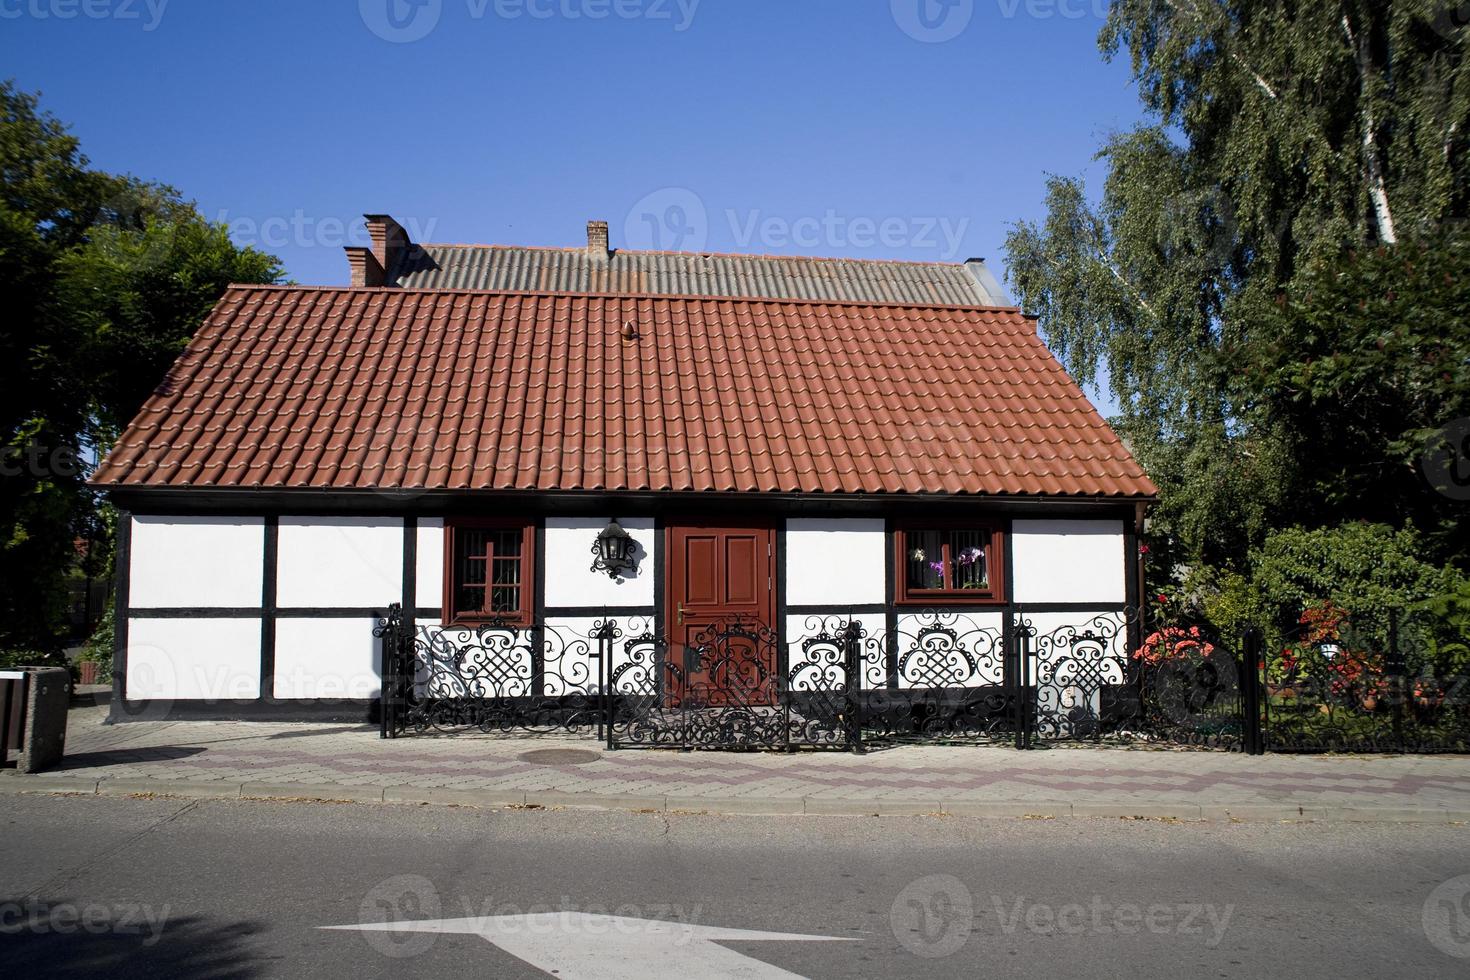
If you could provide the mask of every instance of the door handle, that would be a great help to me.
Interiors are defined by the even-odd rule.
[[[684,625],[684,609],[681,601],[677,606],[677,624],[680,626]]]

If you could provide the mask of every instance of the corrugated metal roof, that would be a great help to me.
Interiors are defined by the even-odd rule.
[[[739,297],[972,306],[1010,305],[995,279],[976,259],[969,264],[616,250],[607,255],[589,250],[465,245],[411,245],[389,271],[388,284],[413,289],[435,288]]]
[[[1016,309],[473,291],[238,286],[230,289],[94,476],[100,486],[487,490],[492,489],[947,494],[1141,498],[1156,492],[1138,465]]]

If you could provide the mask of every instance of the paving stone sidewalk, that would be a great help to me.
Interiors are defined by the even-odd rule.
[[[482,805],[577,806],[740,813],[875,814],[934,813],[989,816],[1173,818],[1191,820],[1383,820],[1470,823],[1470,756],[1303,756],[1081,748],[1020,752],[1004,747],[904,746],[856,755],[844,752],[746,753],[631,750],[606,752],[595,740],[562,735],[538,738],[494,736],[418,737],[382,741],[372,725],[147,721],[105,726],[106,707],[72,709],[64,767],[38,775],[0,775],[0,791],[158,794]],[[587,761],[545,760],[547,749],[574,750]]]

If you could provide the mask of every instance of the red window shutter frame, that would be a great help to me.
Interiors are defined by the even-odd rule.
[[[444,524],[444,569],[443,573],[442,618],[446,626],[475,626],[493,622],[501,622],[514,626],[531,626],[534,617],[535,587],[536,583],[535,524],[525,520],[494,518],[446,518]],[[520,563],[519,602],[516,610],[500,614],[485,611],[465,612],[456,608],[459,532],[472,529],[519,530],[522,536]],[[492,586],[493,570],[487,561],[484,597],[488,600]]]

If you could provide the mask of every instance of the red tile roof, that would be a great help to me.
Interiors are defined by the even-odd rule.
[[[241,286],[231,288],[93,478],[101,486],[223,488],[619,490],[1152,497],[1156,488],[1035,334],[1032,323],[1013,309],[720,298]]]

